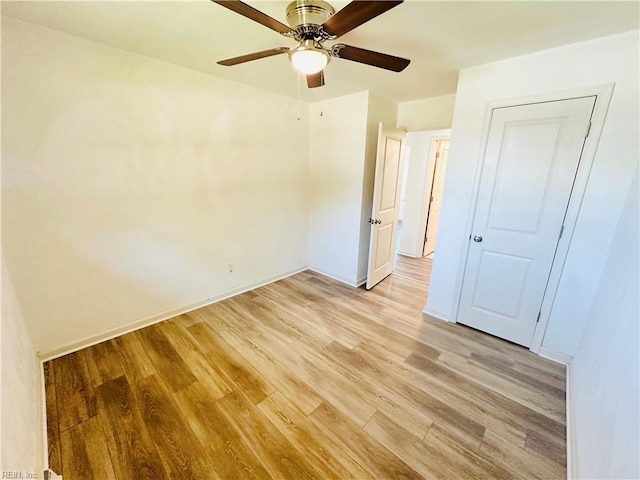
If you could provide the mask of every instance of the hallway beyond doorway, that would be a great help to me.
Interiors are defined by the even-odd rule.
[[[404,255],[398,253],[398,249],[402,232],[402,222],[399,222],[397,232],[396,244],[393,269],[393,274],[414,280],[428,285],[430,280],[433,258],[433,252],[426,256],[417,258]]]

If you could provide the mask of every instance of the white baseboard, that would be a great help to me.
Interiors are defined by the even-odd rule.
[[[39,418],[41,430],[39,441],[39,445],[41,458],[38,471],[42,471],[44,480],[63,480],[63,476],[56,473],[51,470],[50,469],[48,453],[48,439],[46,409],[46,393],[44,373],[44,361],[38,360],[40,368],[38,383],[38,402],[40,405],[40,411]]]
[[[40,423],[39,445],[38,446],[41,457],[38,471],[49,471],[48,444],[47,422],[46,411],[46,394],[43,363],[38,358],[38,364],[40,368],[38,379],[38,391],[37,400],[40,406],[39,417],[38,419]]]
[[[426,305],[423,311],[423,313],[440,320],[450,323],[455,323],[455,320],[450,317],[450,315],[440,311],[429,309]]]
[[[557,351],[543,346],[541,346],[539,351],[533,353],[537,353],[540,356],[558,363],[568,366],[572,362],[573,358],[572,356]]]
[[[352,287],[357,287],[361,285],[361,283],[355,283],[351,281],[331,273],[329,273],[313,266],[309,266],[308,269],[314,272],[327,277]],[[364,281],[366,282],[366,277]]]
[[[148,326],[223,300],[299,273],[309,269],[306,266],[253,283],[231,289],[216,295],[210,296],[189,305],[179,307],[155,314],[113,329],[108,330],[99,334],[90,336],[58,348],[41,352],[37,354],[40,361],[44,362],[123,335]]]
[[[575,413],[573,385],[573,366],[572,368],[573,357],[549,348],[542,346],[538,352],[534,352],[540,356],[566,366],[566,438],[567,460],[567,479],[572,479],[577,478],[576,463],[576,441],[574,425]]]
[[[577,450],[575,428],[575,411],[573,385],[573,370],[572,363],[568,362],[566,368],[566,434],[567,456],[567,480],[578,478],[576,466],[577,457],[576,454]]]
[[[44,363],[50,360],[119,336],[194,310],[205,306],[288,277],[307,270],[307,266],[269,278],[262,281],[228,290],[222,293],[202,300],[189,305],[169,310],[131,323],[127,325],[92,336],[57,349],[37,353],[40,366],[39,385],[38,384],[42,434],[41,432],[40,451],[42,455],[42,469],[49,480],[62,480],[63,477],[58,475],[49,469],[48,454],[48,442],[46,412],[46,393],[44,377]]]
[[[410,252],[399,249],[397,252],[397,254],[412,258],[421,258],[422,256],[421,254],[417,254],[414,252]]]
[[[63,476],[61,475],[56,474],[56,473],[50,470],[45,470],[45,474],[44,479],[47,480],[63,480]]]

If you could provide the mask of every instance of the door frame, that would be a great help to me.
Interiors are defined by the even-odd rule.
[[[540,311],[540,317],[533,334],[530,351],[558,360],[558,353],[552,351],[546,352],[542,344],[548,323],[575,227],[604,124],[615,84],[611,83],[579,88],[487,102],[482,131],[482,142],[477,159],[473,182],[473,193],[465,226],[465,230],[470,236],[475,216],[481,178],[493,111],[497,108],[513,107],[536,103],[554,102],[574,98],[596,96],[589,134],[584,144],[573,187],[566,212],[563,234],[557,245]],[[455,322],[457,323],[461,300],[462,288],[471,243],[465,242],[460,253],[464,260],[460,265],[457,275],[456,286]],[[455,143],[455,131],[451,140]]]
[[[427,230],[429,223],[429,217],[431,213],[431,209],[432,197],[436,171],[436,167],[439,160],[438,156],[440,143],[448,140],[450,144],[450,134],[449,137],[443,138],[432,138],[429,151],[429,165],[427,175],[428,180],[425,184],[421,208],[421,228],[424,224],[422,242],[421,257],[425,257],[425,250],[427,239]],[[427,183],[430,185],[428,189],[426,187]]]
[[[437,142],[441,140],[450,140],[451,134],[451,129],[439,129],[437,130],[413,130],[407,133],[425,134],[429,144],[426,154],[426,164],[424,170],[424,175],[420,185],[419,197],[420,206],[417,214],[412,217],[416,222],[417,226],[413,232],[412,239],[409,245],[411,248],[399,250],[404,255],[416,258],[422,258],[424,249],[424,238],[426,229],[428,210],[428,200],[431,192],[435,162]],[[402,236],[408,235],[406,229],[403,229]],[[401,241],[401,245],[407,245]],[[411,162],[411,157],[408,161]]]

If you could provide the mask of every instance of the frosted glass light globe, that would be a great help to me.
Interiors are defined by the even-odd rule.
[[[314,74],[323,70],[326,66],[328,64],[329,58],[328,54],[322,49],[318,47],[311,41],[305,41],[297,47],[291,50],[289,54],[289,58],[294,67],[300,72],[306,75]]]

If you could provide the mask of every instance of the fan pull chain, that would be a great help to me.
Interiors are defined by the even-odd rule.
[[[297,118],[299,122],[300,120],[300,78],[301,74],[297,72]]]

